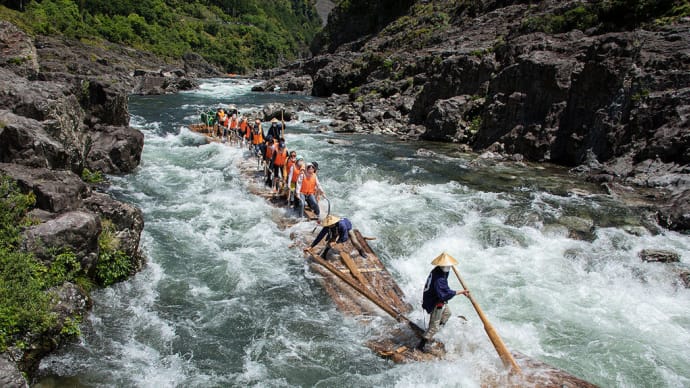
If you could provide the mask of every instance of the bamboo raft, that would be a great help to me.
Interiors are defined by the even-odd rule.
[[[442,342],[434,341],[429,352],[422,352],[416,349],[424,330],[405,316],[413,309],[405,300],[405,295],[367,241],[373,238],[364,237],[356,228],[355,233],[368,257],[361,257],[350,241],[336,246],[340,253],[340,260],[326,260],[319,255],[326,243],[322,241],[312,250],[306,252],[310,260],[310,268],[321,277],[321,284],[340,311],[365,323],[373,317],[381,316],[383,311],[396,320],[385,328],[385,333],[367,341],[366,345],[380,356],[397,363],[441,359],[446,355]],[[588,388],[597,386],[517,352],[511,352],[519,366],[520,372],[499,374],[490,371],[482,372],[482,387],[533,387]],[[264,175],[256,156],[245,151],[246,156],[238,160],[238,167],[242,175],[247,178],[248,189],[252,194],[262,197],[273,206],[284,208],[288,206],[286,197],[275,193],[264,184]],[[293,247],[308,248],[315,235],[294,233],[290,236],[295,241]],[[286,215],[273,220],[284,230],[300,221]],[[209,136],[203,124],[188,127],[193,131],[205,135],[210,142],[219,142],[220,138]],[[307,222],[313,222],[318,217],[306,207]]]

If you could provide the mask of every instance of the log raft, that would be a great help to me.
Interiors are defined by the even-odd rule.
[[[413,309],[405,300],[405,295],[369,244],[370,237],[364,237],[358,229],[354,232],[367,254],[367,258],[362,257],[351,243],[336,244],[335,248],[340,252],[339,259],[329,261],[318,254],[324,249],[325,240],[306,254],[310,257],[310,268],[321,276],[321,284],[340,311],[365,323],[384,312],[396,320],[385,329],[385,334],[367,341],[365,345],[381,356],[397,363],[441,359],[446,355],[442,342],[434,341],[429,352],[422,352],[415,349],[424,330],[405,316]],[[481,385],[485,387],[521,387],[528,386],[562,388],[595,388],[593,384],[518,352],[511,352],[522,370],[521,374],[482,372]],[[248,191],[267,200],[272,206],[286,208],[288,204],[285,196],[276,194],[264,184],[263,169],[255,156],[246,151],[244,157],[240,158],[237,165],[242,175],[247,179]],[[293,234],[294,246],[302,248],[307,247],[315,236],[308,234]],[[274,220],[282,230],[304,221],[285,215]],[[210,143],[219,141],[217,137],[210,136],[203,125],[191,125],[190,130],[204,135]],[[309,222],[317,220],[316,215],[307,208],[305,212]]]

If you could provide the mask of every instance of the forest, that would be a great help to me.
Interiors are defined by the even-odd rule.
[[[155,53],[161,57],[179,58],[189,52],[195,52],[230,73],[245,73],[257,68],[269,68],[308,54],[308,44],[321,26],[312,0],[209,0],[193,1],[171,0],[124,0],[116,1],[94,0],[46,0],[40,1],[10,0],[0,0],[0,19],[8,20],[18,25],[30,34],[63,35],[96,45],[101,39]]]

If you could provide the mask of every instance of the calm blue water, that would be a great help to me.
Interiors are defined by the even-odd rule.
[[[149,265],[133,279],[94,294],[95,309],[83,326],[83,340],[42,362],[42,387],[147,387],[438,386],[479,387],[482,373],[501,373],[501,364],[474,310],[465,298],[452,299],[453,314],[468,317],[467,323],[454,317],[436,338],[446,343],[446,360],[398,365],[375,356],[364,343],[391,321],[383,315],[365,324],[338,312],[288,235],[294,231],[311,232],[312,223],[281,231],[275,223],[284,213],[249,193],[236,164],[244,152],[221,144],[210,144],[184,127],[197,120],[199,109],[233,103],[243,111],[257,110],[265,104],[299,98],[309,104],[311,98],[250,92],[251,80],[209,80],[197,91],[172,96],[130,97],[131,125],[142,130],[146,138],[142,164],[133,175],[113,178],[112,195],[140,206],[146,216],[142,247]],[[637,254],[646,247],[678,251],[685,268],[690,260],[690,238],[671,232],[653,235],[640,228],[640,212],[624,208],[585,183],[573,183],[563,170],[491,162],[454,151],[451,145],[404,142],[380,136],[323,134],[316,131],[327,119],[302,112],[299,117],[321,119],[321,123],[288,123],[287,145],[321,166],[320,178],[336,215],[347,216],[366,235],[378,237],[371,243],[416,308],[409,316],[422,325],[421,292],[432,259],[445,249],[460,261],[458,270],[507,346],[604,387],[690,387],[690,291],[679,285],[677,266],[642,263]],[[594,222],[596,229],[593,242],[570,239],[565,224]],[[572,195],[573,187],[593,194]],[[331,139],[348,140],[342,145],[329,144]]]

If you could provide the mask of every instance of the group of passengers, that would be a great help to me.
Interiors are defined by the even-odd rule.
[[[332,257],[339,251],[332,248],[337,244],[341,244],[350,240],[361,256],[367,257],[366,252],[354,233],[351,222],[346,218],[341,218],[329,213],[322,221],[319,204],[319,200],[325,193],[318,179],[319,166],[317,162],[305,163],[304,159],[297,154],[296,150],[288,150],[284,136],[284,124],[275,118],[271,119],[269,128],[265,131],[260,119],[256,119],[253,125],[249,125],[246,114],[239,118],[237,126],[232,126],[240,112],[234,112],[228,117],[224,110],[218,109],[223,114],[217,114],[216,125],[220,128],[215,133],[222,133],[224,141],[232,142],[236,141],[240,146],[244,145],[248,147],[252,155],[256,155],[262,166],[266,178],[265,183],[276,195],[286,195],[288,206],[293,206],[300,217],[305,217],[305,205],[309,207],[317,217],[317,221],[323,228],[309,248],[314,247],[325,238],[327,242],[326,246],[320,254],[324,257]]]
[[[289,207],[293,203],[300,217],[304,217],[305,203],[309,206],[316,215],[322,230],[305,251],[314,254],[312,250],[325,238],[327,243],[318,255],[329,260],[340,258],[342,244],[349,240],[363,258],[369,257],[354,231],[352,224],[348,219],[329,214],[321,221],[319,205],[319,196],[326,196],[317,178],[318,162],[305,163],[303,159],[297,155],[296,151],[287,149],[284,137],[284,124],[275,118],[271,119],[271,127],[264,133],[261,120],[257,118],[253,125],[249,125],[246,115],[239,118],[239,111],[235,110],[227,114],[224,110],[219,108],[215,120],[215,133],[226,141],[236,141],[239,146],[246,145],[252,154],[257,156],[264,167],[264,173],[266,177],[266,185],[271,187],[274,193],[286,193]],[[429,275],[424,288],[423,307],[430,315],[430,322],[416,348],[423,352],[429,352],[431,343],[439,328],[447,322],[451,315],[450,310],[447,306],[448,301],[457,295],[469,296],[469,290],[456,291],[449,288],[447,282],[448,272],[458,262],[445,252],[431,262],[435,267]]]
[[[214,133],[222,138],[222,142],[236,143],[240,146],[247,146],[252,153],[260,159],[260,163],[263,167],[267,185],[276,193],[287,195],[288,205],[294,205],[300,217],[306,216],[304,211],[306,204],[320,218],[319,198],[325,195],[317,176],[318,162],[305,163],[304,159],[298,156],[296,150],[288,151],[284,137],[284,124],[275,118],[271,119],[269,128],[265,131],[261,119],[256,119],[253,125],[249,125],[247,115],[239,116],[239,112],[234,110],[227,112],[220,107],[216,113],[215,128]]]

